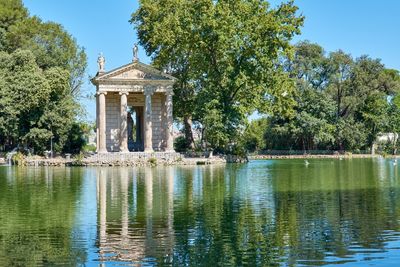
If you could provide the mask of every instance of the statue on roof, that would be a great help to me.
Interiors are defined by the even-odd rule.
[[[134,56],[133,61],[135,62],[139,61],[138,54],[138,47],[137,43],[135,43],[133,48],[133,52]]]
[[[99,72],[104,72],[105,70],[105,59],[103,55],[103,53],[100,53],[97,61],[99,69]]]

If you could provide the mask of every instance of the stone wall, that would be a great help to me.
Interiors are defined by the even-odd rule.
[[[120,122],[120,95],[110,93],[106,95],[106,147],[109,152],[115,152],[119,151],[119,144]]]

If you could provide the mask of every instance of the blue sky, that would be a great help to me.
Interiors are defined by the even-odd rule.
[[[295,41],[306,39],[319,44],[324,47],[327,52],[341,49],[355,57],[366,54],[374,58],[381,58],[383,63],[390,68],[400,69],[400,1],[396,0],[295,0],[296,5],[300,8],[299,12],[307,18],[300,37],[296,37]],[[116,1],[98,0],[22,0],[32,15],[37,15],[46,21],[50,20],[62,24],[68,32],[74,36],[79,44],[85,48],[88,55],[88,75],[95,75],[97,68],[97,56],[102,51],[106,59],[106,69],[109,70],[128,63],[132,60],[132,48],[137,39],[133,26],[128,22],[132,13],[138,6],[138,0],[120,0]],[[95,120],[95,108],[94,101],[84,101],[87,108],[87,120]],[[149,63],[150,61],[141,48],[139,55],[141,62]],[[84,90],[94,93],[95,88],[86,82]],[[271,0],[274,5],[281,2],[280,0]]]

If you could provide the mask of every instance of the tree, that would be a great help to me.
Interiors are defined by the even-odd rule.
[[[294,46],[295,50],[294,57],[292,58],[287,58],[285,62],[284,61],[285,70],[289,75],[292,78],[296,79],[298,89],[303,89],[311,87],[315,89],[323,90],[325,88],[328,77],[327,59],[326,58],[324,49],[320,45],[307,41],[303,41],[298,43]]]
[[[266,144],[264,136],[268,126],[268,120],[265,118],[259,118],[261,119],[257,119],[250,122],[243,134],[243,145],[246,150],[250,152],[255,152],[264,149]]]
[[[177,103],[175,103],[176,114],[185,120],[184,124],[186,128],[190,127],[189,119],[194,118],[205,127],[210,127],[207,121],[211,113],[220,114],[221,127],[218,129],[220,137],[215,139],[214,147],[223,147],[228,141],[232,141],[245,123],[247,116],[257,110],[281,111],[289,114],[293,103],[292,98],[294,87],[280,65],[279,58],[290,53],[290,41],[294,35],[299,34],[304,18],[296,15],[297,8],[292,1],[281,5],[275,9],[271,9],[268,2],[259,0],[213,1],[209,0],[195,1],[180,1],[176,0],[162,1],[141,0],[139,9],[132,15],[132,22],[137,28],[140,42],[158,67],[167,69],[179,79],[175,88]],[[208,104],[213,101],[213,110],[207,110]]]
[[[28,17],[28,13],[27,9],[23,6],[22,0],[0,0],[0,29],[7,31],[9,28],[11,26],[22,20],[26,19]]]
[[[10,53],[18,49],[30,50],[35,56],[38,66],[44,70],[55,67],[59,67],[68,71],[70,76],[70,92],[76,97],[80,96],[80,88],[83,83],[83,79],[87,63],[86,55],[83,48],[78,46],[72,36],[65,31],[61,25],[53,22],[48,22],[44,23],[37,17],[31,17],[20,21],[10,27],[6,35],[6,50]]]
[[[41,152],[49,146],[50,139],[54,137],[55,151],[61,151],[66,141],[67,135],[75,118],[77,109],[77,104],[70,93],[69,86],[69,72],[60,68],[51,68],[45,71],[40,69],[32,52],[24,50],[16,50],[13,54],[7,54],[1,51],[0,56],[2,62],[0,66],[0,82],[3,86],[0,87],[0,138],[11,148],[15,146],[24,146],[30,148],[34,148],[36,152]]]
[[[395,88],[395,92],[394,95],[390,98],[389,105],[390,103],[388,118],[387,132],[394,133],[395,135],[394,139],[393,140],[393,151],[392,151],[394,155],[397,154],[398,142],[398,137],[400,134],[400,91],[398,87],[400,84],[400,76],[399,71],[395,70],[386,70],[385,73],[387,76],[391,77],[392,85],[390,88]]]
[[[81,109],[78,101],[81,94],[80,88],[82,84],[86,66],[86,55],[83,48],[78,46],[75,39],[58,24],[53,22],[43,22],[37,16],[30,17],[27,10],[20,0],[0,0],[0,142],[8,149],[12,149],[16,146],[30,148],[34,148],[36,152],[40,153],[49,148],[51,138],[54,143],[56,151],[62,151],[67,140],[71,137],[68,133]]]
[[[270,117],[270,125],[266,131],[267,143],[268,148],[305,149],[333,149],[346,150],[369,149],[379,133],[386,131],[394,131],[396,108],[394,101],[400,85],[398,71],[386,69],[379,59],[372,59],[366,55],[355,59],[341,50],[326,55],[322,47],[307,41],[303,41],[295,45],[294,57],[285,58],[283,64],[290,77],[295,79],[297,89],[295,111],[295,116],[290,117],[274,116]]]

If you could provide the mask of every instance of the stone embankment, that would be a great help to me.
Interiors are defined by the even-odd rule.
[[[320,155],[304,154],[302,155],[254,155],[247,157],[251,160],[275,159],[317,159],[322,158],[320,159],[327,158],[331,158],[335,159],[344,158],[370,158],[381,157],[380,155],[362,154],[346,154],[324,155]]]
[[[173,152],[174,153],[159,152],[149,153],[139,152],[137,153],[120,153],[98,154],[85,157],[58,157],[50,159],[36,156],[26,157],[23,162],[18,163],[21,165],[32,166],[137,166],[135,167],[144,166],[171,165],[207,165],[214,164],[237,163],[244,163],[250,160],[283,159],[316,159],[333,158],[337,159],[344,158],[366,158],[381,157],[380,155],[362,154],[326,155],[312,155],[308,154],[300,155],[254,155],[244,158],[233,156],[228,156],[198,157],[186,157],[181,154]],[[0,166],[2,162],[0,158]]]
[[[226,163],[226,159],[223,157],[216,156],[209,158],[202,157],[192,158],[187,158],[178,153],[157,152],[151,153],[137,152],[139,153],[118,153],[98,154],[85,157],[78,157],[70,158],[58,157],[51,159],[36,157],[27,157],[21,165],[34,166],[133,166],[137,167],[144,166],[171,165],[199,165],[222,164]]]

